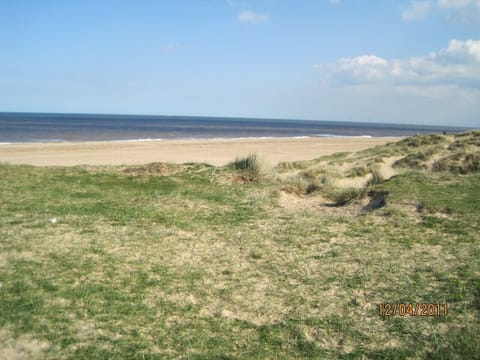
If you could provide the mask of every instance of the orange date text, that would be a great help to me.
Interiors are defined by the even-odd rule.
[[[448,312],[448,304],[422,303],[385,303],[383,304],[378,304],[378,309],[379,315],[383,317],[396,316],[404,317],[405,316],[447,316]]]

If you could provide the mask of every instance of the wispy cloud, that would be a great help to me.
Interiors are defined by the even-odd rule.
[[[247,23],[251,23],[256,24],[268,22],[270,18],[268,14],[258,14],[252,11],[243,11],[238,15],[238,19],[240,22]]]
[[[450,20],[480,25],[480,0],[439,0],[438,5],[440,9],[446,11]]]
[[[341,2],[341,0],[328,0],[328,2],[332,4],[336,4]]]
[[[478,4],[476,5],[480,6],[480,1],[476,0],[439,0],[438,3],[440,7],[445,8],[464,8],[469,6],[473,4]]]
[[[420,1],[412,0],[409,5],[409,7],[402,12],[401,16],[403,20],[408,21],[420,20],[426,18],[433,9],[436,9],[446,15],[448,19],[468,23],[480,24],[480,0],[438,0],[434,1],[430,0]]]
[[[406,21],[412,21],[422,19],[426,17],[431,10],[432,8],[432,3],[429,1],[417,1],[413,0],[410,4],[409,8],[403,11],[402,14],[402,19]]]
[[[178,43],[170,43],[165,45],[161,48],[161,52],[164,54],[172,54],[176,52],[180,49],[182,48],[182,44]]]

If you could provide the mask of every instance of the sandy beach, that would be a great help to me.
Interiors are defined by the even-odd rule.
[[[7,144],[0,145],[0,162],[16,164],[27,164],[39,166],[109,165],[119,165],[142,164],[154,162],[171,162],[175,163],[196,162],[206,162],[215,166],[223,165],[239,157],[252,153],[256,153],[263,157],[268,164],[273,165],[283,161],[307,160],[337,152],[356,151],[398,140],[398,138],[274,138],[270,139],[195,140],[173,140],[142,142],[117,141],[109,142],[35,143]]]

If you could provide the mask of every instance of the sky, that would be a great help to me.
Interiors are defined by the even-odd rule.
[[[79,1],[48,0],[0,0],[0,111],[135,114],[244,117],[470,126],[480,128],[480,0],[432,0],[428,1],[356,0],[86,0]]]

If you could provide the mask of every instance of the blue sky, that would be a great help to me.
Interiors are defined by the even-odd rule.
[[[391,0],[260,0],[256,1],[226,0],[160,0],[0,1],[0,111],[112,113],[285,118],[324,120],[480,126],[480,0],[395,1]]]

